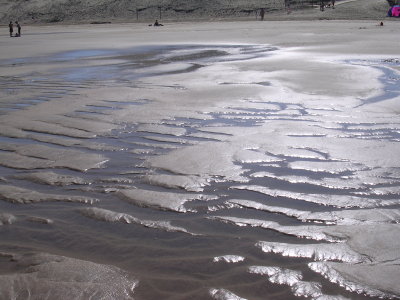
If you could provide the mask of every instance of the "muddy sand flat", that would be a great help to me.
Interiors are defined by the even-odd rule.
[[[0,298],[7,299],[19,295],[33,299],[189,299],[293,299],[297,297],[316,299],[387,299],[400,297],[399,278],[400,154],[400,68],[398,22],[388,22],[382,27],[375,21],[296,21],[171,23],[159,28],[138,24],[25,26],[22,38],[0,37],[0,142]]]

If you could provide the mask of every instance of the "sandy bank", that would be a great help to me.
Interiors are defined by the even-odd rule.
[[[324,11],[320,11],[317,4],[313,7],[303,1],[292,1],[289,11],[282,0],[261,1],[257,0],[246,1],[240,0],[198,1],[192,0],[188,1],[166,0],[161,2],[156,0],[148,1],[141,0],[131,1],[123,0],[115,1],[105,0],[100,2],[92,0],[73,2],[62,0],[55,2],[47,0],[7,2],[3,0],[0,10],[0,22],[6,24],[11,20],[19,20],[22,24],[35,23],[110,23],[133,22],[151,22],[158,18],[164,22],[172,21],[176,22],[183,21],[238,20],[251,20],[260,19],[260,9],[264,8],[266,12],[265,19],[285,20],[352,19],[380,19],[386,16],[389,6],[387,0],[337,0],[335,9],[328,8]]]

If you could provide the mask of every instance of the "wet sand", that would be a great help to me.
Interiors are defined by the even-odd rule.
[[[381,27],[371,21],[313,21],[275,22],[174,23],[157,29],[144,24],[39,26],[27,27],[22,38],[1,37],[0,170],[0,298],[31,294],[34,300],[48,295],[52,299],[85,299],[89,297],[111,299],[288,299],[300,297],[315,299],[355,299],[399,298],[398,278],[400,168],[399,77],[399,42],[394,40],[399,25],[392,21]]]

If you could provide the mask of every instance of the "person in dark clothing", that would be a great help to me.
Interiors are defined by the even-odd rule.
[[[265,13],[265,9],[263,8],[260,9],[260,13],[261,21],[265,20],[264,19]]]
[[[13,23],[10,21],[9,25],[9,29],[10,37],[14,36],[13,35]]]
[[[325,7],[325,4],[323,0],[321,0],[320,3],[320,11],[324,11]]]
[[[159,23],[158,20],[155,20],[155,22],[153,26],[163,26],[163,24]]]
[[[17,27],[17,31],[18,29],[16,36],[20,37],[21,35],[21,27],[19,23],[18,22],[17,20],[15,23]]]

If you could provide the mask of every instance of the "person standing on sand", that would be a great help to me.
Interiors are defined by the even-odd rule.
[[[265,12],[264,8],[262,8],[260,9],[260,13],[261,21],[263,21],[264,20]]]
[[[287,11],[287,14],[290,14],[291,12],[291,7],[290,0],[285,0],[285,7]]]
[[[17,27],[18,32],[17,32],[16,36],[20,37],[21,35],[21,27],[19,23],[17,22],[19,21],[15,21],[15,23]]]
[[[14,36],[13,35],[13,23],[10,21],[9,25],[9,29],[10,37]]]

